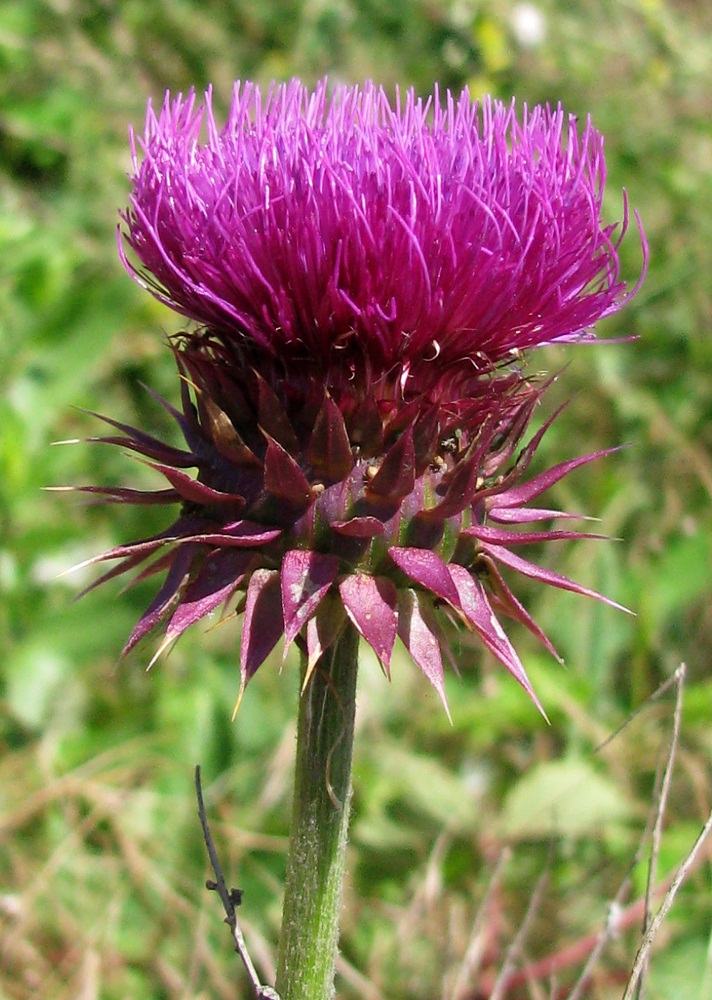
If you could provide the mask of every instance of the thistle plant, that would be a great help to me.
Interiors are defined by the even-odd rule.
[[[193,324],[170,341],[180,377],[181,408],[161,400],[179,426],[186,445],[173,447],[145,432],[103,417],[116,432],[99,439],[137,452],[167,481],[165,487],[146,493],[124,488],[83,487],[109,502],[177,505],[178,515],[162,533],[117,547],[90,561],[117,563],[94,584],[127,573],[165,575],[157,594],[129,637],[124,653],[160,625],[166,635],[157,652],[221,606],[243,616],[238,698],[277,643],[299,648],[302,673],[293,819],[277,984],[282,1000],[321,1000],[331,996],[347,828],[359,641],[371,646],[387,677],[397,638],[445,703],[443,659],[455,661],[447,640],[452,626],[470,630],[540,705],[501,620],[521,622],[556,656],[552,644],[514,594],[515,575],[618,604],[518,554],[528,544],[595,536],[567,526],[574,514],[537,505],[542,494],[569,472],[609,453],[593,451],[532,475],[529,466],[553,416],[533,435],[528,426],[548,382],[529,374],[525,360],[539,346],[594,340],[592,326],[634,295],[620,277],[618,249],[629,224],[626,201],[621,224],[603,223],[604,142],[588,120],[582,127],[560,108],[524,108],[436,93],[426,102],[409,93],[392,104],[377,86],[310,89],[293,80],[262,95],[253,84],[236,85],[225,126],[216,124],[209,91],[200,107],[192,95],[166,100],[158,116],[149,107],[144,134],[133,141],[132,193],[118,233],[121,256],[132,277]]]

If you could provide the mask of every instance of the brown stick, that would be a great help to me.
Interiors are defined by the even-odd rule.
[[[206,881],[206,888],[217,892],[222,902],[226,915],[225,921],[231,929],[236,951],[244,964],[254,992],[256,1000],[280,1000],[279,994],[271,987],[262,985],[249,953],[237,920],[236,907],[241,904],[242,890],[232,888],[228,890],[209,828],[202,794],[200,766],[196,764],[195,773],[195,783],[199,817],[208,854],[215,879]]]

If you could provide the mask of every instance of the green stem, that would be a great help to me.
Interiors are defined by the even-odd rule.
[[[320,659],[300,699],[294,799],[276,986],[282,1000],[328,1000],[332,998],[351,793],[351,775],[357,671],[358,634],[349,622],[339,640]]]

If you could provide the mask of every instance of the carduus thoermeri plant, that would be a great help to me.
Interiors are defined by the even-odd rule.
[[[119,561],[109,578],[141,566],[141,574],[168,571],[163,587],[130,636],[126,651],[163,621],[168,642],[228,601],[245,611],[240,659],[243,689],[280,637],[305,646],[310,670],[349,620],[374,650],[386,672],[397,635],[443,697],[444,616],[474,631],[533,697],[526,673],[500,622],[501,615],[521,622],[552,648],[504,579],[510,571],[588,595],[592,592],[523,558],[516,550],[531,543],[581,537],[575,530],[532,530],[531,524],[572,516],[529,505],[568,472],[606,452],[573,458],[528,480],[524,477],[543,430],[522,448],[520,443],[542,389],[522,368],[527,351],[550,344],[592,339],[592,325],[631,297],[619,275],[618,247],[628,225],[604,225],[600,214],[605,174],[602,139],[588,121],[582,128],[560,108],[523,110],[467,95],[421,101],[410,92],[393,106],[377,86],[308,89],[296,81],[272,88],[264,101],[255,85],[236,85],[226,125],[217,128],[210,96],[196,109],[194,97],[167,99],[159,116],[149,109],[143,138],[134,142],[133,190],[119,245],[128,270],[158,298],[199,325],[173,342],[183,386],[183,412],[173,411],[187,442],[179,451],[133,428],[109,439],[150,458],[170,487],[153,493],[89,488],[117,502],[181,504],[177,520],[160,535],[113,549],[96,559]],[[141,264],[130,263],[122,244],[129,246]]]
[[[215,123],[210,92],[199,108],[193,96],[166,100],[158,116],[149,108],[144,135],[133,143],[132,195],[118,236],[122,257],[133,278],[194,324],[171,342],[181,378],[182,408],[163,402],[179,425],[186,447],[171,447],[144,431],[109,420],[115,431],[101,439],[133,450],[165,477],[167,488],[145,493],[119,488],[85,487],[109,502],[179,505],[176,520],[158,535],[119,546],[90,561],[118,561],[98,582],[135,570],[138,577],[165,572],[165,580],[128,640],[126,651],[160,624],[168,643],[224,605],[243,613],[240,694],[278,641],[300,646],[303,672],[292,836],[277,984],[284,1000],[321,1000],[331,995],[348,807],[358,637],[370,644],[387,675],[398,636],[444,701],[443,654],[448,658],[448,620],[472,631],[536,701],[524,667],[501,624],[516,619],[554,651],[511,587],[515,574],[614,603],[519,554],[528,544],[587,537],[562,520],[578,516],[538,505],[541,494],[571,471],[608,453],[598,450],[532,475],[529,464],[552,418],[531,436],[527,427],[547,382],[526,372],[527,355],[541,346],[592,340],[594,323],[618,310],[633,293],[620,278],[618,249],[628,226],[627,203],[619,225],[601,220],[605,170],[602,136],[557,108],[521,109],[489,99],[397,97],[394,105],[376,85],[308,88],[296,81],[271,88],[264,100],[253,84],[236,85],[225,126]]]

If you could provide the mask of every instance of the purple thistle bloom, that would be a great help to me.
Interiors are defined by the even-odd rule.
[[[418,101],[411,92],[394,110],[377,87],[338,88],[330,101],[324,82],[312,93],[296,81],[272,88],[263,106],[257,87],[236,85],[227,125],[218,131],[209,102],[196,112],[193,97],[166,102],[159,118],[149,108],[141,163],[134,148],[134,177],[125,239],[146,271],[126,266],[157,297],[201,326],[176,338],[173,348],[182,378],[182,411],[163,402],[180,426],[187,448],[173,448],[142,431],[107,420],[119,433],[99,439],[147,457],[169,486],[156,492],[83,487],[110,502],[181,504],[177,520],[159,535],[113,549],[89,562],[119,560],[98,582],[135,570],[140,578],[165,571],[165,582],[130,636],[125,653],[160,623],[167,643],[229,601],[244,615],[240,659],[242,690],[281,637],[306,651],[308,676],[349,620],[378,656],[386,675],[397,636],[444,699],[443,654],[449,655],[443,617],[471,630],[537,702],[525,671],[496,615],[514,618],[555,651],[506,582],[512,572],[615,604],[513,551],[532,543],[598,536],[532,525],[577,516],[529,505],[566,474],[608,452],[578,457],[526,479],[532,457],[551,420],[525,445],[521,444],[542,391],[520,368],[520,354],[546,344],[591,339],[590,327],[631,297],[619,275],[618,246],[627,226],[603,225],[600,214],[605,172],[601,138],[587,122],[582,134],[562,110],[534,109],[518,120],[513,109],[492,101]],[[206,120],[207,143],[198,136]]]
[[[329,98],[325,80],[312,92],[295,80],[272,88],[263,103],[258,87],[236,84],[227,123],[219,130],[213,115],[210,92],[197,110],[193,96],[165,101],[159,117],[149,107],[139,161],[135,142],[132,204],[125,216],[127,241],[146,271],[137,271],[123,255],[129,271],[159,299],[241,351],[245,361],[261,369],[269,356],[337,378],[386,379],[407,395],[429,392],[454,399],[471,394],[473,377],[488,373],[518,352],[549,344],[592,338],[591,325],[620,308],[628,296],[619,274],[618,247],[627,227],[627,205],[620,232],[600,219],[605,173],[602,138],[588,121],[583,129],[560,108],[524,108],[520,123],[514,108],[488,98],[477,104],[465,90],[459,98],[419,100],[411,91],[392,108],[383,90],[368,82],[362,88],[341,86]],[[205,123],[207,143],[199,138]]]

